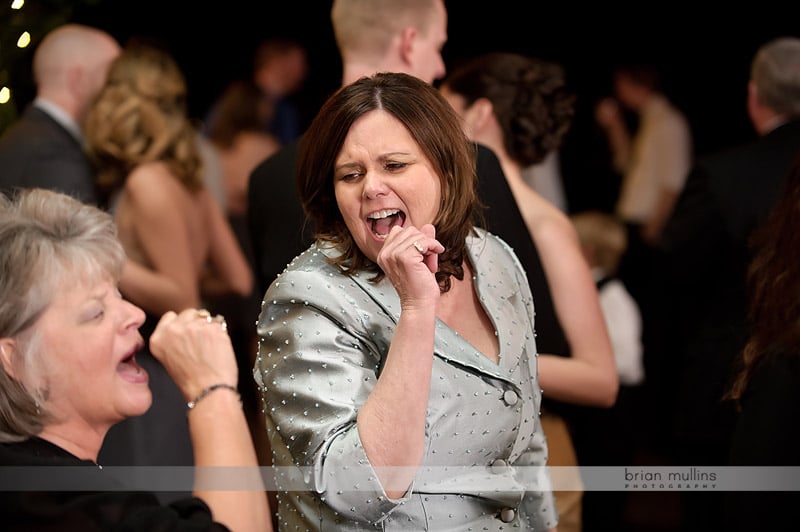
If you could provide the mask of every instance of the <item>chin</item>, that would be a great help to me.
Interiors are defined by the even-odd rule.
[[[146,392],[142,393],[141,396],[129,398],[127,407],[123,411],[125,418],[130,417],[135,417],[143,415],[148,411],[152,404],[152,395],[148,387]]]

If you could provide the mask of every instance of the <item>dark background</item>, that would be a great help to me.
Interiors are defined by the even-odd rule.
[[[571,2],[534,2],[522,0],[447,0],[449,39],[443,53],[448,66],[468,56],[489,51],[515,51],[560,62],[565,67],[570,84],[578,92],[578,113],[564,152],[564,175],[572,210],[596,206],[606,208],[612,200],[615,175],[609,175],[604,141],[594,126],[592,112],[595,100],[609,91],[609,73],[614,63],[637,58],[654,64],[662,70],[665,92],[689,118],[698,155],[753,138],[746,112],[745,99],[749,65],[757,46],[779,35],[800,35],[800,10],[787,3],[760,2],[737,9],[726,5],[711,14],[699,1],[692,4],[653,2],[634,4],[605,3],[587,6]],[[29,69],[32,53],[42,34],[58,22],[73,21],[98,26],[110,32],[122,43],[133,37],[151,39],[170,50],[183,68],[189,87],[189,112],[195,118],[201,118],[229,80],[249,75],[254,46],[267,35],[296,36],[308,47],[311,69],[305,87],[295,98],[307,123],[326,96],[340,84],[340,63],[329,21],[330,0],[244,1],[206,2],[136,0],[28,0],[22,12],[12,12],[5,4],[0,10],[0,84],[9,84],[14,91],[13,112],[18,112],[34,95]],[[33,41],[28,49],[19,52],[9,45],[22,28],[31,30]],[[10,121],[8,108],[0,116],[0,130]]]

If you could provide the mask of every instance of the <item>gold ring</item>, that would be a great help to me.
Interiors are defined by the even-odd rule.
[[[421,244],[417,241],[413,241],[412,245],[418,252],[422,254],[425,250]]]
[[[196,311],[198,317],[206,319],[210,318],[211,314],[207,309],[200,309]]]

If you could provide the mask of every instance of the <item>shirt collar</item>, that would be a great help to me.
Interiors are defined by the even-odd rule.
[[[79,125],[72,117],[56,104],[49,100],[39,97],[34,100],[33,105],[45,112],[69,132],[80,142],[84,139]]]

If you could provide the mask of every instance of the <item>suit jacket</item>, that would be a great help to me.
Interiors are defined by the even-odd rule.
[[[55,190],[69,194],[78,199],[95,205],[98,201],[93,170],[79,141],[66,129],[43,110],[30,104],[22,115],[6,132],[0,139],[0,191],[7,193],[11,192],[16,188],[32,188],[37,187]]]
[[[254,375],[262,392],[279,493],[279,521],[288,528],[310,530],[469,530],[542,530],[555,526],[557,520],[546,467],[546,450],[538,414],[541,398],[537,375],[533,303],[522,268],[505,242],[480,230],[478,235],[468,237],[467,248],[481,301],[495,326],[501,350],[498,364],[490,360],[442,322],[437,319],[426,425],[425,455],[412,487],[401,500],[388,499],[361,444],[356,417],[379,378],[400,313],[400,299],[387,277],[374,284],[364,272],[345,275],[324,260],[337,250],[314,245],[295,259],[268,289],[257,328],[260,339]]]
[[[686,442],[709,463],[725,464],[734,416],[731,406],[720,400],[730,382],[731,372],[746,339],[746,272],[751,256],[747,241],[755,228],[762,223],[779,196],[791,163],[800,153],[800,120],[785,124],[750,143],[712,155],[697,161],[663,233],[659,246],[661,274],[667,296],[660,301],[667,322],[661,340],[679,383],[675,429],[679,441]]]

